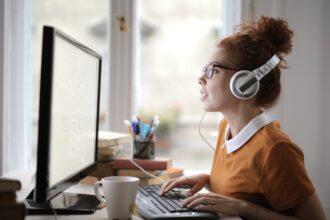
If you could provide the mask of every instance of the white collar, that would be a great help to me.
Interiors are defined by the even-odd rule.
[[[227,152],[227,154],[231,153],[235,151],[244,145],[257,131],[266,125],[275,120],[272,116],[267,114],[268,113],[263,112],[251,120],[235,137],[229,140],[228,141],[229,133],[229,126],[227,125],[225,136],[225,141],[222,147],[226,146]]]

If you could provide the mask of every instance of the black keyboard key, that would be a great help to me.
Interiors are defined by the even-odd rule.
[[[149,194],[145,189],[141,188],[137,191],[139,191],[141,193],[145,196],[149,196]]]
[[[151,196],[164,207],[165,207],[168,211],[173,212],[177,210],[171,206],[165,199],[161,197],[157,194],[156,193],[152,193]]]
[[[177,209],[181,209],[182,207],[174,202],[175,201],[170,200],[167,200],[168,203],[173,207]]]
[[[148,192],[153,192],[153,189],[149,188],[144,189]]]
[[[168,204],[164,203],[161,204],[170,212],[176,212],[177,210]]]
[[[155,200],[152,199],[151,201],[158,209],[159,210],[163,213],[167,213],[167,210],[159,203]]]
[[[171,201],[176,204],[176,205],[181,206],[181,204],[182,200],[180,200],[172,199]]]

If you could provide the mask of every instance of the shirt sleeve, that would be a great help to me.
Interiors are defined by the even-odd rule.
[[[281,142],[272,147],[266,156],[263,168],[262,169],[259,186],[260,190],[275,210],[282,211],[290,209],[298,205],[304,201],[314,193],[314,188],[311,181],[308,176],[304,163],[304,157],[302,151],[292,143],[288,142]]]

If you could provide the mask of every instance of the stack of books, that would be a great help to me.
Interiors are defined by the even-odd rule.
[[[128,134],[124,133],[113,132],[107,131],[99,131],[98,136],[98,161],[103,162],[107,161],[111,161],[118,155],[119,151],[119,149],[124,146],[122,145],[127,145],[132,144],[132,136]]]
[[[172,167],[172,160],[169,158],[163,158],[157,157],[154,159],[131,159],[136,163],[144,169],[153,175],[165,181],[182,176],[183,174],[183,169],[174,167]],[[140,185],[148,185],[161,184],[162,182],[158,179],[150,176],[142,171],[132,163],[130,158],[124,157],[119,157],[114,160],[113,169],[115,170],[115,174],[119,176],[134,176],[140,178]]]
[[[4,178],[0,178],[0,219],[22,220],[25,216],[25,205],[16,201],[16,191],[20,190],[21,186],[20,182],[16,180],[6,179]]]

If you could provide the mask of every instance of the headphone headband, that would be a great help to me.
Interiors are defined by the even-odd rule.
[[[278,56],[276,55],[277,54],[273,55],[271,59],[270,59],[264,64],[251,72],[252,74],[249,76],[247,78],[242,84],[241,86],[240,84],[239,90],[244,93],[248,88],[258,81],[259,81],[266,75],[274,68],[276,67],[280,60]]]
[[[258,81],[259,81],[274,68],[275,68],[277,64],[278,64],[280,60],[278,56],[277,55],[273,55],[271,59],[266,62],[265,64],[258,68],[253,71],[254,74]]]

